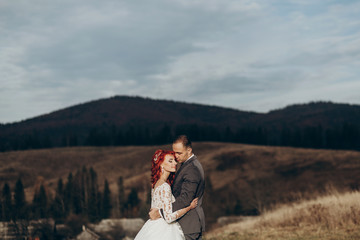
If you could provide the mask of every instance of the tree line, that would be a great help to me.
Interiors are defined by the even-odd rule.
[[[57,222],[64,222],[70,217],[76,215],[89,222],[97,222],[103,219],[114,217],[138,217],[142,207],[148,209],[149,207],[149,201],[142,202],[138,196],[138,191],[134,188],[131,189],[130,194],[126,195],[122,176],[119,177],[117,183],[117,192],[112,194],[108,182],[105,178],[102,191],[100,191],[97,174],[93,168],[88,168],[84,167],[73,174],[69,173],[66,183],[61,179],[58,180],[55,194],[51,194],[49,189],[44,182],[38,183],[34,188],[34,193],[32,201],[27,201],[25,196],[24,187],[21,178],[17,180],[13,191],[8,183],[4,183],[1,194],[0,209],[0,221],[32,220],[48,218],[52,218]]]
[[[275,127],[267,126],[232,128],[228,126],[214,125],[203,125],[193,124],[170,126],[172,125],[165,124],[157,128],[153,128],[133,125],[125,127],[107,126],[95,127],[88,131],[78,133],[76,129],[68,129],[60,134],[53,132],[44,132],[40,133],[34,130],[31,134],[25,134],[20,137],[16,136],[2,137],[0,140],[0,151],[19,150],[59,147],[84,146],[115,146],[138,145],[153,145],[166,144],[170,143],[174,136],[181,134],[186,134],[194,141],[213,141],[276,146],[286,146],[312,148],[360,150],[360,126],[348,123],[344,123],[337,126],[329,127],[323,127],[323,125],[302,127],[286,126]]]

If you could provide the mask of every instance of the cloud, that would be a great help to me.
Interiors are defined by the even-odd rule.
[[[355,1],[315,1],[243,0],[199,0],[110,1],[102,2],[91,0],[69,1],[20,1],[3,0],[0,4],[0,42],[1,46],[0,65],[0,122],[8,122],[31,117],[81,102],[116,95],[137,95],[202,103],[258,111],[266,111],[293,103],[314,100],[326,100],[360,102],[355,93],[359,86],[356,82],[359,75],[360,31],[359,3]],[[344,89],[344,94],[334,93],[336,88]]]

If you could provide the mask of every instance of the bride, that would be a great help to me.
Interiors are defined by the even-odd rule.
[[[172,210],[172,203],[176,201],[171,191],[171,186],[174,180],[177,163],[175,159],[175,152],[164,150],[157,150],[153,156],[152,160],[151,177],[152,188],[151,197],[151,208],[158,208],[163,217],[156,220],[149,219],[140,230],[134,240],[166,240],[170,239],[175,240],[184,240],[185,238],[180,225],[176,220],[181,217],[189,211],[197,206],[197,198],[193,200],[189,206],[174,212]]]

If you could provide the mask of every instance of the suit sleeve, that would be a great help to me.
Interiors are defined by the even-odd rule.
[[[177,211],[178,210],[186,207],[190,205],[191,201],[195,198],[196,198],[196,192],[199,184],[201,180],[201,176],[197,168],[193,166],[192,168],[186,169],[186,171],[183,176],[183,181],[180,194],[177,198],[176,196],[176,200],[173,204],[173,211]]]

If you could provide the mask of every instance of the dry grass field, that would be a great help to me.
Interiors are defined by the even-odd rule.
[[[93,167],[97,173],[100,185],[102,185],[105,178],[110,182],[112,191],[116,191],[116,179],[120,176],[124,177],[126,186],[132,186],[135,184],[147,184],[150,175],[149,170],[151,156],[158,147],[154,146],[150,147],[130,147],[106,147],[102,148],[88,147],[62,148],[10,152],[0,153],[0,183],[8,182],[14,184],[18,177],[21,177],[26,189],[27,199],[31,199],[34,186],[39,179],[44,179],[49,189],[54,189],[59,178],[61,178],[65,181],[70,172],[74,173],[84,166],[88,168]],[[145,178],[140,176],[147,176]]]
[[[273,209],[280,204],[310,200],[328,194],[330,190],[336,190],[339,194],[360,189],[360,152],[353,151],[322,150],[281,147],[260,146],[229,143],[207,142],[195,142],[193,146],[195,153],[203,165],[207,179],[206,196],[204,200],[207,222],[216,227],[216,221],[218,217],[228,215],[251,215],[263,214],[266,210]],[[50,190],[55,190],[57,180],[61,178],[66,182],[67,175],[80,169],[84,166],[88,168],[93,167],[98,175],[100,189],[106,177],[109,182],[112,193],[117,193],[117,180],[121,175],[124,179],[125,189],[128,193],[133,186],[138,190],[140,198],[144,199],[149,188],[151,157],[158,148],[171,149],[170,145],[158,146],[95,147],[80,147],[47,149],[7,152],[0,152],[0,187],[7,181],[13,190],[16,181],[20,176],[25,186],[27,202],[32,200],[34,187],[39,181],[44,181]]]
[[[216,229],[206,234],[205,240],[230,240],[234,239],[245,240],[268,240],[272,239],[283,240],[301,240],[305,239],[322,240],[330,240],[360,239],[360,192],[352,192],[341,194],[335,193],[312,200],[304,201],[294,204],[283,205],[272,211],[266,212],[262,215],[249,220],[231,224],[221,228]]]

